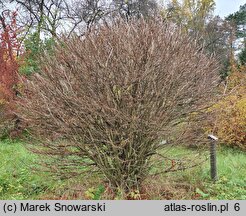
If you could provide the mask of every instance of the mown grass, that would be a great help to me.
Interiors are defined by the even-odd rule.
[[[52,178],[49,174],[36,170],[39,159],[38,156],[27,151],[22,142],[6,140],[0,142],[0,199],[76,199],[85,199],[94,198],[87,195],[96,190],[102,188],[103,178],[97,175],[91,176],[80,176],[76,178],[67,180],[60,180]],[[209,160],[198,166],[187,170],[164,174],[153,177],[147,178],[144,184],[144,194],[143,198],[148,199],[246,199],[246,153],[239,150],[235,150],[223,147],[219,147],[217,156],[219,180],[214,184],[210,179]],[[188,148],[175,147],[166,153],[167,157],[182,158],[184,154],[192,159],[197,152]],[[102,199],[112,198],[105,193],[95,197]],[[154,167],[155,171],[159,169]]]

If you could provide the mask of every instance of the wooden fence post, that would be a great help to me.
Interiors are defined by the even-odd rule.
[[[218,180],[217,169],[217,165],[216,150],[216,146],[218,138],[213,135],[208,135],[208,137],[210,141],[210,170],[211,178],[213,181],[217,181]]]

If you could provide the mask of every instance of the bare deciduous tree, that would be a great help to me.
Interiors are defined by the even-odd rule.
[[[121,0],[112,0],[111,4],[116,12],[123,18],[127,19],[127,20],[133,17],[137,18],[144,17],[146,18],[152,16],[156,15],[157,10],[158,8],[158,4],[156,0],[127,0],[129,1]]]
[[[40,34],[44,31],[50,33],[52,37],[57,37],[57,32],[58,30],[62,25],[67,18],[66,15],[67,5],[67,1],[65,0],[8,0],[11,2],[16,4],[22,8],[22,15],[24,18],[25,25],[32,27],[36,27],[38,38],[40,38]]]
[[[82,0],[84,1],[79,0],[75,0],[68,4],[67,11],[67,16],[72,25],[71,24],[72,27],[69,34],[70,35],[77,29],[81,30],[81,26],[83,27],[83,31],[82,33],[83,35],[85,31],[90,29],[93,25],[97,24],[100,20],[106,17],[110,13],[109,4],[105,3],[108,1],[102,0]]]
[[[93,30],[82,39],[76,37],[64,41],[63,45],[57,48],[54,56],[45,56],[43,60],[42,73],[35,75],[28,85],[29,92],[22,104],[24,113],[23,118],[28,122],[33,135],[44,142],[38,142],[37,147],[40,153],[62,156],[64,158],[72,157],[73,162],[77,157],[80,162],[76,162],[78,166],[87,162],[96,166],[107,178],[114,189],[119,188],[125,192],[138,187],[147,174],[150,168],[150,159],[162,146],[159,141],[166,138],[169,125],[174,121],[200,108],[204,103],[208,103],[219,78],[217,64],[214,58],[206,55],[204,51],[197,44],[195,40],[184,34],[174,26],[157,21],[145,21],[141,19],[128,22],[119,21],[111,25],[102,25],[98,30]]]

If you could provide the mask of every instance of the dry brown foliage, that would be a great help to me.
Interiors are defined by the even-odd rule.
[[[195,39],[188,36],[172,25],[165,24],[157,20],[153,21],[135,20],[128,22],[118,21],[113,24],[104,24],[98,29],[92,30],[82,40],[75,37],[68,40],[64,39],[63,44],[57,47],[54,56],[46,55],[43,59],[42,74],[36,74],[28,85],[29,94],[23,101],[24,118],[29,123],[32,134],[44,141],[37,143],[39,152],[52,155],[59,155],[65,158],[72,158],[67,167],[68,170],[87,162],[96,166],[106,177],[114,189],[119,188],[124,192],[139,187],[147,174],[150,167],[149,159],[163,146],[159,143],[166,138],[171,123],[189,113],[197,110],[200,106],[209,101],[210,97],[219,78],[217,64],[214,58],[206,55],[202,48],[198,46]]]

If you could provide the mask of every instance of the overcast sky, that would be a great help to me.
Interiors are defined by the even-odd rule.
[[[246,3],[246,0],[215,0],[216,5],[215,14],[216,15],[220,15],[218,16],[223,17],[235,12],[239,10],[240,5],[242,5]],[[158,0],[161,2],[166,2],[166,0]]]
[[[239,9],[239,6],[245,4],[246,2],[246,0],[215,0],[216,4],[216,7],[215,14],[220,16],[223,17],[235,12]]]

